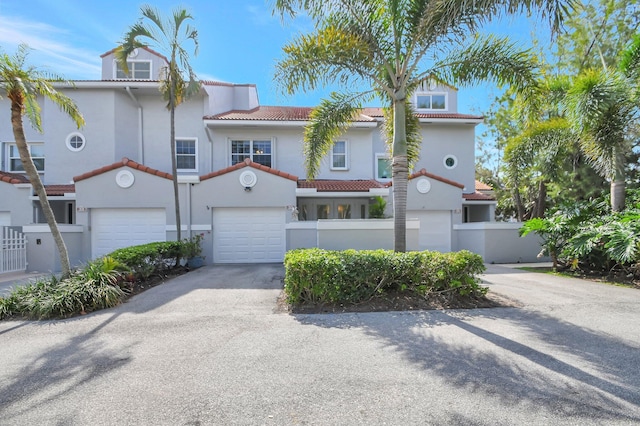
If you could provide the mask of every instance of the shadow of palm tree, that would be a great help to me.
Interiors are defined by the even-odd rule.
[[[406,360],[425,371],[442,377],[449,385],[474,394],[497,396],[505,406],[526,405],[539,408],[555,416],[596,420],[640,422],[640,371],[636,368],[640,360],[638,347],[615,337],[577,326],[543,314],[512,308],[499,308],[464,311],[427,311],[366,314],[294,315],[301,324],[330,328],[359,328],[388,348],[400,353]]]
[[[113,314],[89,331],[58,343],[37,354],[31,359],[21,360],[24,366],[12,375],[5,375],[0,382],[0,412],[2,412],[2,422],[11,423],[11,419],[18,418],[30,411],[60,398],[82,386],[128,364],[131,360],[129,356],[123,356],[127,348],[116,351],[108,348],[105,342],[93,338],[96,333],[117,318],[120,314]],[[56,327],[55,323],[48,321],[37,323],[22,323],[31,327]],[[55,339],[55,332],[50,336]]]

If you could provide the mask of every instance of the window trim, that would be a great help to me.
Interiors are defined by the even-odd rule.
[[[177,168],[177,172],[198,172],[199,158],[198,141],[198,137],[175,137],[176,147],[176,164],[179,155],[186,156],[193,156],[195,160],[194,161],[194,168],[192,169]],[[177,142],[180,141],[190,141],[194,142],[195,154],[179,154],[177,151]]]
[[[330,152],[330,170],[340,171],[344,171],[349,170],[350,166],[350,146],[348,139],[342,139],[340,140],[336,140],[332,145]],[[339,167],[335,166],[334,157],[336,155],[344,156],[345,162],[345,167]],[[334,153],[334,148],[336,143],[340,143],[340,142],[344,143],[345,149],[345,153]]]
[[[11,157],[11,146],[16,146],[17,151],[17,144],[14,142],[10,142],[6,144],[6,153],[7,165],[6,170],[11,173],[17,173],[21,174],[27,172],[24,170],[14,170],[12,167],[12,160],[16,159],[20,160],[20,157]],[[41,157],[31,157],[33,161],[33,159],[39,159],[41,158],[44,162],[44,166],[43,170],[37,170],[38,173],[41,174],[45,172],[46,168],[46,156],[44,155]],[[31,155],[31,147],[35,145],[44,147],[44,142],[31,142],[27,144]]]
[[[84,135],[78,132],[71,132],[67,137],[65,142],[68,149],[73,152],[79,152],[83,150],[85,148],[86,144],[86,139]],[[82,145],[78,148],[72,146],[71,143],[71,139],[75,137],[80,137],[82,140]]]
[[[129,67],[129,73],[130,77],[120,78],[118,76],[119,61],[114,59],[113,66],[113,76],[114,80],[153,80],[152,75],[153,77],[153,61],[149,59],[134,59],[128,58],[126,63],[133,63],[131,64],[140,63],[149,63],[149,78],[135,78],[135,65]]]
[[[253,142],[260,142],[269,141],[271,145],[271,150],[270,154],[271,160],[271,166],[264,166],[274,169],[276,168],[276,137],[237,137],[231,138],[227,138],[227,143],[228,153],[227,158],[228,166],[233,166],[234,164],[232,158],[233,154],[233,141],[250,141],[249,155],[249,159],[253,162],[255,162],[253,158],[254,155],[253,150]],[[266,155],[264,154],[258,154],[261,155]]]
[[[426,92],[422,91],[420,92],[416,92],[414,96],[414,100],[417,111],[428,111],[445,112],[449,110],[448,105],[449,107],[448,98],[448,92],[434,92],[428,91]],[[418,105],[418,97],[421,96],[444,96],[444,108],[439,108],[435,109],[431,107],[429,108],[420,108]],[[432,100],[431,105],[432,107]]]
[[[446,169],[450,170],[455,169],[458,165],[459,162],[457,157],[455,155],[451,154],[448,154],[444,156],[443,160],[443,164]],[[454,164],[450,166],[448,165],[447,164],[447,160],[450,158],[454,160]]]
[[[376,153],[375,156],[375,179],[379,181],[384,182],[391,181],[392,179],[392,175],[387,178],[385,178],[379,177],[379,161],[380,159],[384,159],[391,162],[391,159],[387,153]]]

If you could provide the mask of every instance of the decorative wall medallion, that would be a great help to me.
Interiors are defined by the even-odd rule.
[[[419,193],[425,194],[429,192],[431,188],[431,184],[429,180],[425,178],[422,178],[417,181],[416,186],[417,189]]]
[[[239,179],[239,180],[241,184],[244,188],[250,188],[254,186],[257,182],[257,175],[252,171],[245,171],[240,174]]]
[[[117,173],[115,179],[118,186],[122,188],[128,188],[132,186],[135,180],[135,178],[132,172],[128,170],[122,170]]]

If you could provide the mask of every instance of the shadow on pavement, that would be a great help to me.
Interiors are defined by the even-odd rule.
[[[462,311],[427,311],[368,314],[298,315],[294,316],[301,324],[342,329],[359,328],[391,349],[399,351],[406,360],[426,371],[440,376],[453,386],[464,389],[468,392],[498,396],[506,406],[525,404],[568,418],[598,419],[602,421],[640,421],[637,410],[640,405],[640,370],[636,369],[640,357],[638,348],[612,336],[579,327],[539,313],[510,308]],[[523,339],[522,329],[528,337]],[[512,339],[512,333],[520,337]]]

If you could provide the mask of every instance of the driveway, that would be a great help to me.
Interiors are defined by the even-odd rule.
[[[0,322],[0,423],[4,425],[374,425],[492,425],[537,424],[542,425],[639,424],[640,410],[640,291],[492,266],[484,277],[493,294],[517,306],[491,309],[350,314],[292,315],[274,312],[283,274],[282,265],[205,267],[141,294],[120,307],[69,320],[52,322]]]

